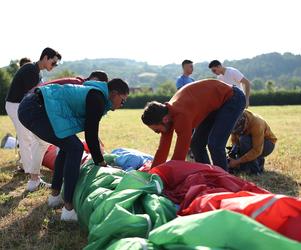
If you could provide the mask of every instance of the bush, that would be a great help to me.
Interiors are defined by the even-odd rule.
[[[252,92],[250,99],[250,105],[253,106],[278,105],[301,105],[301,90],[294,91],[282,90],[277,91],[273,92],[264,91]],[[125,105],[124,108],[129,109],[143,109],[147,102],[153,101],[157,101],[162,103],[166,102],[170,100],[171,96],[166,95],[152,94],[138,94],[133,94],[129,96]],[[0,70],[0,115],[5,115],[5,99],[7,91],[9,87],[10,79],[7,73]]]
[[[250,105],[253,106],[277,105],[301,105],[301,91],[278,90],[274,92],[264,91],[252,92],[250,99]],[[162,103],[166,102],[170,100],[171,96],[162,95],[154,94],[132,94],[134,95],[129,95],[128,100],[126,103],[125,108],[132,109],[137,109],[144,108],[147,102],[154,101],[152,100],[158,101]]]
[[[162,95],[154,94],[135,94],[133,95],[129,95],[129,96],[125,105],[124,108],[131,109],[139,109],[144,108],[147,102],[153,101],[157,101],[162,103],[166,102],[170,100],[171,96]]]
[[[252,93],[250,99],[250,105],[253,106],[277,105],[300,105],[301,103],[301,92],[300,90],[296,91],[282,90],[277,90],[279,91],[271,92],[266,91],[254,92]]]
[[[7,71],[6,69],[0,69],[0,115],[4,115],[6,114],[5,107],[5,100],[10,84],[11,80],[11,76],[10,75]]]

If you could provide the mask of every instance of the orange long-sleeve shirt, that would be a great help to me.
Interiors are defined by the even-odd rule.
[[[174,130],[177,135],[177,139],[173,156],[172,155],[172,160],[185,160],[191,141],[192,129],[195,128],[212,112],[219,109],[227,100],[233,96],[233,87],[220,81],[212,79],[206,79],[189,84],[178,90],[168,103],[166,103],[173,123],[171,129],[166,133],[161,133],[160,143],[157,152],[156,152],[152,166],[156,166],[166,161],[169,152]]]
[[[241,163],[245,163],[254,160],[259,156],[261,155],[263,150],[264,144],[264,139],[268,139],[269,140],[273,143],[275,144],[277,140],[276,136],[274,135],[266,121],[261,117],[251,112],[252,111],[245,110],[244,112],[246,116],[246,129],[244,133],[242,134],[246,135],[250,135],[252,138],[252,146],[251,150],[250,150],[239,159]],[[239,146],[239,136],[234,134],[231,134],[231,140],[232,144],[238,144]]]

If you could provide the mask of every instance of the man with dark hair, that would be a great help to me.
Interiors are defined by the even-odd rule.
[[[19,62],[19,66],[21,67],[25,64],[31,62],[31,59],[30,59],[26,57],[22,58],[21,58]]]
[[[57,66],[57,62],[61,60],[62,57],[61,57],[60,53],[59,53],[51,48],[48,47],[46,48],[42,51],[40,58],[40,61],[45,60],[54,59],[54,61],[52,61],[52,65],[50,66],[54,67],[52,66]]]
[[[247,172],[253,174],[261,174],[264,170],[264,164],[265,160],[264,158],[273,152],[277,139],[271,130],[271,129],[265,120],[261,117],[247,110],[246,109],[237,122],[231,134],[232,149],[234,149],[235,153],[235,157],[229,159],[229,166],[236,171],[239,170]]]
[[[246,99],[246,107],[247,109],[249,105],[250,89],[250,83],[248,79],[244,77],[244,76],[240,71],[235,68],[231,67],[223,67],[221,63],[217,60],[214,60],[209,63],[208,67],[210,68],[213,73],[217,75],[217,79],[232,85],[234,85],[241,89],[245,93]]]
[[[99,70],[95,70],[97,71],[93,71],[86,80],[98,79],[100,81],[108,82],[108,77],[106,73],[106,72]]]
[[[84,131],[86,141],[95,164],[99,166],[107,166],[100,149],[98,134],[99,123],[101,119],[109,110],[113,111],[123,106],[129,94],[129,88],[127,83],[117,77],[107,83],[99,81],[85,81],[83,85],[63,84],[65,85],[53,84],[47,85],[37,88],[34,93],[27,95],[21,103],[18,112],[19,118],[23,125],[37,136],[46,141],[58,147],[60,150],[56,159],[54,173],[52,181],[52,193],[49,197],[48,202],[49,206],[54,207],[61,205],[63,202],[60,194],[63,180],[64,178],[64,206],[61,217],[62,220],[77,220],[77,216],[73,208],[72,202],[75,186],[79,176],[79,172],[83,149],[83,144],[76,134]]]
[[[182,88],[172,97],[170,101],[164,104],[153,102],[147,104],[141,118],[144,124],[157,133],[161,133],[160,145],[155,155],[152,167],[156,166],[166,161],[169,152],[174,130],[177,135],[177,140],[172,160],[184,160],[190,146],[196,161],[204,163],[210,163],[206,148],[208,146],[213,164],[221,167],[228,171],[225,148],[228,138],[235,123],[245,107],[245,98],[243,92],[235,86],[231,86],[217,80],[211,80],[202,80],[188,85]],[[195,128],[192,138],[191,137],[193,128]]]
[[[182,76],[179,76],[177,80],[176,85],[177,89],[179,89],[189,83],[194,82],[194,79],[190,77],[193,71],[193,62],[189,60],[185,60],[182,62],[182,66],[183,72]]]
[[[6,112],[13,122],[18,137],[21,159],[23,167],[25,172],[30,174],[30,179],[27,185],[28,191],[33,191],[40,187],[50,186],[40,178],[40,169],[44,155],[48,147],[48,143],[44,142],[34,135],[20,123],[17,113],[19,105],[25,95],[35,86],[40,82],[42,78],[40,74],[41,70],[51,71],[54,67],[58,65],[58,62],[61,58],[61,54],[50,48],[43,49],[40,60],[35,63],[30,62],[25,64],[16,72],[6,98]]]

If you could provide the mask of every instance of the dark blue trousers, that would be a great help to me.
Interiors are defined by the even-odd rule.
[[[55,134],[50,122],[41,97],[34,93],[26,96],[19,105],[18,114],[20,122],[28,129],[43,140],[55,145],[60,149],[55,162],[55,167],[52,182],[52,188],[60,191],[64,179],[64,198],[65,202],[72,203],[74,191],[79,175],[80,165],[83,152],[83,145],[79,138],[75,135],[69,136],[65,138],[58,138]]]
[[[225,149],[227,141],[234,126],[237,120],[240,116],[245,108],[246,102],[245,96],[243,92],[237,87],[233,87],[233,96],[222,106],[216,111],[211,113],[195,130],[192,137],[191,145],[191,149],[195,158],[196,162],[206,163],[210,164],[210,162],[206,147],[207,145],[209,150],[213,164],[222,168],[228,172],[228,168]]]

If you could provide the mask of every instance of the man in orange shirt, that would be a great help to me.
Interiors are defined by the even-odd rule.
[[[228,171],[225,149],[226,144],[235,123],[245,108],[246,103],[244,93],[238,88],[213,79],[207,79],[188,84],[177,91],[170,101],[164,104],[154,101],[147,104],[141,118],[143,122],[156,133],[161,133],[160,145],[155,155],[152,167],[156,166],[166,161],[170,148],[174,130],[177,135],[177,140],[172,160],[185,160],[186,155],[190,145],[196,161],[210,164],[209,157],[205,146],[208,146],[213,164],[221,167]],[[191,134],[194,127],[195,129],[192,138]]]
[[[236,159],[232,158],[229,159],[229,167],[234,169],[248,172],[252,174],[261,174],[264,169],[264,158],[273,152],[277,139],[275,135],[274,135],[266,121],[261,117],[251,112],[252,111],[245,110],[242,115],[237,122],[232,132],[231,137],[232,145],[233,143],[232,149],[236,147],[233,151],[237,151],[236,155]]]

